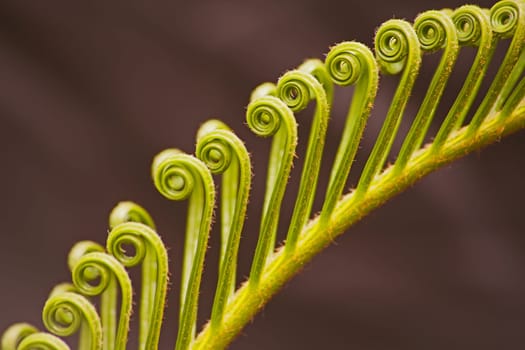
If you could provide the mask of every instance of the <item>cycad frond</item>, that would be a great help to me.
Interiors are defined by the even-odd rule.
[[[169,200],[189,200],[181,281],[179,322],[176,349],[216,349],[226,347],[240,330],[301,267],[358,220],[430,172],[448,163],[525,126],[525,0],[502,0],[489,10],[470,5],[453,10],[429,11],[420,14],[413,23],[395,19],[383,23],[376,33],[374,51],[358,42],[343,42],[331,48],[324,61],[313,59],[286,73],[275,83],[265,83],[254,89],[246,114],[247,125],[256,135],[272,138],[258,243],[254,255],[249,278],[238,289],[235,284],[238,248],[247,208],[252,176],[248,150],[228,126],[216,119],[203,124],[198,132],[195,156],[171,148],[156,155],[151,170],[154,183],[159,192]],[[91,242],[81,242],[74,247],[69,256],[73,285],[67,284],[55,288],[44,308],[44,323],[49,331],[59,336],[67,336],[79,331],[79,349],[125,349],[132,301],[131,283],[125,268],[142,264],[142,289],[140,295],[140,349],[154,349],[158,346],[168,282],[168,261],[166,248],[157,234],[152,218],[142,207],[130,202],[119,203],[111,214],[107,247]],[[217,288],[209,322],[198,335],[196,323],[200,286],[216,198],[212,174],[221,174],[220,212],[221,242]],[[342,195],[378,90],[380,74],[399,75],[399,82],[376,141],[360,175],[355,189]],[[346,121],[325,194],[316,191],[328,123],[334,98],[334,86],[355,86]],[[311,104],[315,104],[298,193],[288,229],[278,226],[280,211],[298,142],[296,115]],[[393,164],[385,165],[396,137],[424,58],[425,53],[441,52],[441,57],[422,102]],[[423,146],[460,51],[463,46],[477,46],[477,54],[463,86],[441,124],[433,141]],[[36,344],[46,349],[66,349],[66,343],[27,324],[16,324],[3,334],[2,349],[9,350],[30,348]],[[502,62],[478,108],[474,103],[498,43],[505,38],[511,42]],[[325,198],[320,213],[313,216],[312,209],[315,196]],[[287,231],[285,243],[275,245],[277,230]],[[87,299],[99,295],[101,300],[99,312]],[[133,246],[134,253],[130,255],[125,246]]]

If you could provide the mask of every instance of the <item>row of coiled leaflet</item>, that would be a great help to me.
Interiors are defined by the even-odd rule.
[[[246,113],[247,126],[257,135],[272,138],[259,236],[247,285],[255,294],[275,249],[280,210],[292,166],[298,139],[295,115],[313,102],[315,106],[296,202],[282,250],[285,257],[296,249],[302,230],[311,216],[335,86],[355,86],[339,147],[334,162],[319,219],[320,225],[328,225],[343,191],[377,93],[380,73],[400,76],[399,83],[376,141],[352,194],[356,206],[382,173],[418,74],[424,54],[442,50],[441,60],[388,176],[400,176],[421,148],[461,48],[465,46],[477,46],[477,53],[463,86],[428,149],[436,156],[463,125],[467,130],[463,137],[474,137],[484,123],[497,122],[508,117],[525,96],[525,2],[521,0],[503,0],[488,10],[470,4],[454,10],[428,11],[418,16],[413,24],[395,19],[383,23],[375,35],[375,54],[366,46],[357,42],[343,42],[331,48],[324,62],[313,59],[286,73],[275,83],[264,83],[253,91]],[[73,281],[55,286],[43,310],[43,322],[49,333],[39,331],[28,323],[15,324],[6,331],[2,339],[2,350],[49,349],[70,349],[61,338],[79,332],[78,348],[82,350],[126,349],[132,305],[132,287],[126,268],[142,264],[142,286],[139,307],[139,349],[156,349],[158,345],[168,284],[168,261],[167,252],[150,215],[140,206],[131,202],[122,202],[111,212],[109,224],[111,228],[105,247],[94,242],[84,241],[75,245],[67,258]],[[169,200],[189,200],[181,279],[179,325],[175,349],[189,349],[195,338],[199,291],[216,197],[212,174],[222,174],[220,206],[221,243],[218,282],[209,325],[211,331],[220,326],[227,306],[236,290],[237,255],[248,201],[252,175],[249,155],[242,141],[222,121],[210,120],[199,128],[194,156],[175,149],[165,150],[155,157],[152,167],[152,177],[159,192]],[[511,38],[510,46],[482,102],[475,111],[471,110],[499,40]],[[88,299],[96,296],[101,297],[98,312]],[[464,126],[468,113],[474,115],[468,124]]]

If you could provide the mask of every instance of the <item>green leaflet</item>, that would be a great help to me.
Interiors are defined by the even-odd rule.
[[[237,255],[248,202],[252,174],[249,155],[242,141],[223,123],[217,120],[210,120],[201,126],[198,132],[197,139],[196,156],[203,161],[213,173],[222,174],[221,201],[221,244],[218,283],[212,310],[211,321],[212,325],[218,326],[222,320],[226,304],[234,293],[237,262]]]
[[[478,51],[473,64],[470,70],[463,86],[450,110],[444,120],[431,146],[434,152],[438,152],[446,141],[453,130],[457,130],[462,124],[470,109],[477,95],[495,49],[495,43],[488,13],[484,10],[476,6],[470,5],[466,5],[459,8],[452,13],[452,18],[456,27],[458,37],[458,41],[461,46],[478,46]]]
[[[93,296],[100,295],[104,293],[107,295],[102,300],[101,310],[103,330],[111,333],[105,333],[103,337],[103,349],[122,350],[126,348],[129,327],[129,323],[132,309],[132,288],[130,279],[124,267],[113,257],[105,253],[99,252],[92,252],[86,254],[78,259],[72,270],[72,280],[78,291],[84,295]],[[115,321],[111,316],[116,313],[117,301],[117,284],[120,290],[120,316],[116,330],[116,334],[113,334],[115,327]],[[93,284],[93,275],[99,279],[98,284]],[[105,319],[109,321],[109,325],[104,323]]]
[[[86,330],[82,330],[83,335],[79,342],[79,349],[102,350],[102,327],[100,319],[93,305],[84,297],[76,293],[55,288],[46,302],[43,309],[42,316],[43,322],[46,328],[51,332],[61,337],[72,335],[80,329],[82,324]]]
[[[356,85],[351,104],[348,113],[344,130],[332,169],[323,207],[321,213],[321,222],[326,224],[343,192],[343,188],[350,172],[362,135],[376,96],[378,85],[378,68],[372,52],[365,45],[355,42],[343,42],[333,47],[327,55],[325,62],[328,71],[333,81],[340,86]]]
[[[394,167],[394,174],[402,171],[406,166],[414,151],[420,147],[426,134],[436,110],[448,80],[452,72],[459,51],[458,38],[455,25],[450,17],[443,12],[435,11],[427,11],[416,18],[414,26],[420,42],[421,47],[424,52],[431,52],[443,49],[443,55],[420,108],[403,143]]]
[[[486,95],[471,121],[467,137],[473,136],[478,130],[494,106],[503,89],[503,98],[500,99],[504,102],[505,98],[514,87],[515,82],[520,74],[515,73],[509,81],[507,81],[514,67],[520,58],[525,42],[525,1],[521,0],[504,0],[495,4],[490,10],[491,22],[492,28],[498,38],[507,38],[512,37],[512,41],[503,61]],[[522,67],[523,63],[519,63],[518,67]]]
[[[153,229],[143,224],[134,222],[123,222],[112,229],[108,236],[106,246],[108,253],[114,256],[123,266],[132,267],[142,263],[142,290],[140,306],[140,326],[139,349],[150,349],[158,347],[161,326],[163,318],[168,279],[168,259],[166,249],[161,239]],[[132,246],[136,254],[130,256],[126,251],[125,246]]]
[[[252,98],[257,97],[248,104],[246,115],[247,125],[256,135],[264,137],[273,136],[272,144],[268,164],[267,179],[259,237],[252,264],[249,281],[250,285],[256,288],[262,276],[262,272],[269,256],[275,247],[275,239],[280,209],[291,168],[297,144],[297,124],[292,112],[287,105],[277,98],[272,96],[262,96],[263,93],[276,94],[275,85],[266,83],[255,90],[252,94]]]
[[[103,341],[102,348],[105,350],[110,349],[115,345],[117,322],[117,315],[116,311],[118,299],[117,298],[118,293],[116,283],[112,282],[106,284],[100,299],[100,316],[103,329]],[[95,242],[89,241],[82,241],[75,244],[68,254],[68,267],[72,272],[80,259],[87,254],[97,252],[105,252],[104,247]],[[85,269],[83,278],[87,280],[94,280],[101,277],[100,272],[97,268],[89,268]],[[90,343],[89,334],[84,326],[81,331],[79,348],[82,349],[88,347],[83,343]],[[91,296],[94,294],[87,294],[79,290],[74,286],[69,286],[65,284],[57,288],[65,288],[65,290],[79,293],[85,296]]]
[[[155,156],[152,167],[152,175],[156,188],[167,198],[173,200],[181,200],[189,198],[188,218],[182,270],[180,319],[176,346],[176,350],[188,349],[195,335],[199,291],[205,256],[215,200],[215,193],[213,180],[211,174],[206,165],[196,158],[174,149],[168,149]]]
[[[356,189],[355,200],[359,200],[367,192],[374,177],[378,175],[384,165],[398,128],[421,64],[421,54],[419,42],[416,32],[409,23],[401,20],[389,20],[378,29],[375,39],[376,55],[378,64],[381,70],[388,74],[397,74],[403,71],[399,84],[376,142],[366,163]]]
[[[149,230],[145,229],[143,233],[136,236],[139,241],[132,241],[144,248],[145,253],[142,259],[142,279],[139,318],[140,318],[139,337],[140,349],[147,349],[151,346],[157,346],[160,333],[160,324],[162,320],[163,310],[162,304],[166,294],[168,267],[166,250],[155,232],[155,224],[149,213],[142,206],[130,201],[125,201],[117,204],[111,212],[109,218],[109,227],[112,229],[123,223],[130,222],[142,223],[153,230]],[[125,235],[126,232],[118,231]],[[161,310],[155,310],[161,306]]]
[[[310,72],[309,65],[303,65],[300,69],[285,73],[279,80],[277,84],[277,93],[281,100],[285,102],[292,111],[298,112],[306,108],[310,100],[315,99],[316,105],[309,137],[305,160],[301,177],[299,189],[294,209],[287,234],[285,247],[287,251],[294,251],[298,237],[311,213],[311,209],[315,195],[314,189],[317,187],[317,181],[321,163],[330,108],[325,90],[321,84]],[[331,82],[326,84],[331,86]]]

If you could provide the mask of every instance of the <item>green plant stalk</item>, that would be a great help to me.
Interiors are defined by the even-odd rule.
[[[351,226],[374,209],[404,190],[429,173],[453,161],[485,146],[498,141],[503,137],[525,127],[525,100],[522,100],[514,112],[504,119],[498,118],[499,114],[493,114],[482,124],[475,137],[468,137],[468,126],[454,132],[438,154],[432,155],[430,144],[417,152],[403,171],[391,177],[392,166],[374,179],[368,191],[358,201],[354,200],[354,192],[345,195],[338,203],[332,217],[326,226],[319,224],[319,217],[312,220],[302,231],[293,254],[285,254],[282,247],[270,258],[262,274],[257,292],[246,283],[236,292],[231,302],[227,305],[221,327],[211,332],[208,323],[192,345],[191,349],[224,349],[264,305],[294,276],[317,254]]]

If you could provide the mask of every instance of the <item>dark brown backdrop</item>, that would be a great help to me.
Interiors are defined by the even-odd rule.
[[[2,168],[0,185],[2,221],[0,255],[0,332],[15,321],[28,321],[40,326],[40,312],[47,294],[56,283],[67,280],[66,255],[73,243],[82,239],[105,241],[108,212],[119,200],[133,199],[149,209],[171,251],[172,284],[161,349],[173,349],[185,204],[171,203],[160,196],[151,184],[149,168],[153,155],[167,147],[178,147],[190,153],[194,148],[194,135],[200,123],[213,116],[223,119],[245,140],[254,157],[254,189],[240,256],[241,277],[246,275],[255,244],[269,142],[255,138],[244,125],[244,113],[251,90],[260,82],[271,81],[309,56],[322,58],[330,45],[353,38],[371,45],[375,27],[391,17],[412,19],[421,11],[432,8],[432,1],[258,1],[152,2],[128,1],[33,1],[5,0],[0,3],[0,131]],[[525,246],[523,215],[523,132],[435,173],[358,224],[304,269],[267,307],[233,344],[232,349],[301,349],[340,348],[371,350],[416,349],[521,349],[525,341]],[[214,231],[202,295],[200,324],[208,317],[215,279],[218,234]],[[360,156],[365,157],[388,103],[388,96],[380,95]],[[345,112],[342,102],[328,132],[327,160],[335,151]],[[438,1],[438,6],[458,7],[462,0]],[[381,88],[388,92],[394,80],[384,79]],[[330,168],[325,162],[321,187]],[[300,120],[302,140],[308,126]],[[409,104],[410,114],[418,107],[416,102]],[[301,167],[295,166],[295,180]]]

